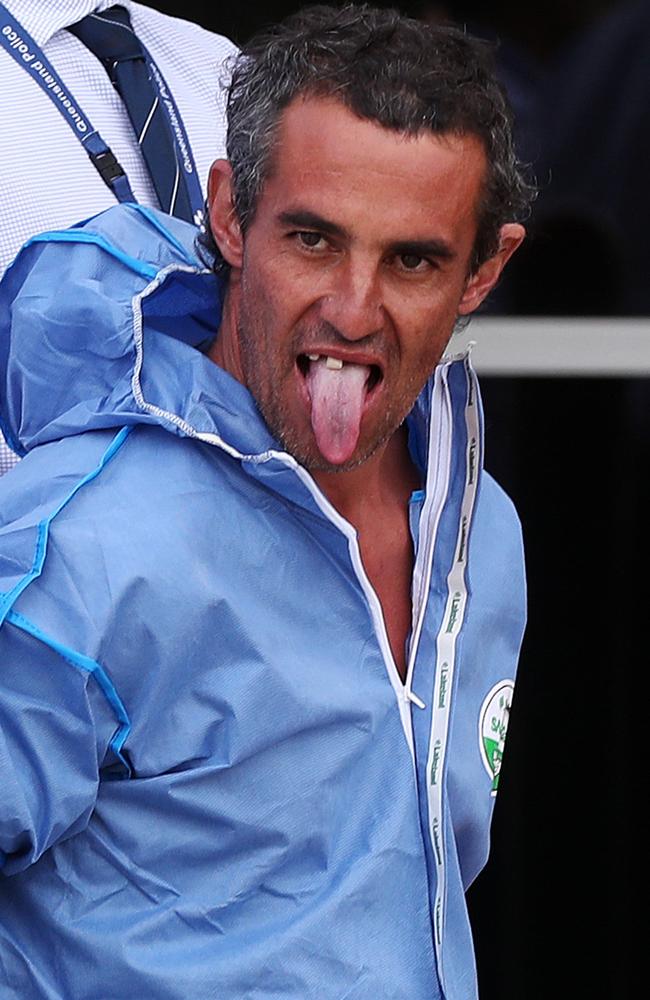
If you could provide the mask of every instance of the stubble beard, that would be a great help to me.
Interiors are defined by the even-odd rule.
[[[361,443],[350,460],[340,464],[329,463],[320,453],[315,442],[306,445],[303,437],[286,417],[286,412],[276,388],[286,376],[275,364],[268,374],[269,384],[259,377],[259,369],[255,352],[250,350],[250,342],[240,328],[240,343],[242,347],[242,362],[247,385],[270,432],[285,451],[310,473],[342,473],[351,471],[361,466],[386,444],[401,426],[409,413],[422,387],[419,383],[409,385],[408,390],[400,398],[401,406],[393,405],[386,412],[371,441]]]
[[[330,463],[320,453],[315,441],[306,444],[304,438],[287,418],[279,388],[295,377],[292,348],[287,353],[291,366],[289,370],[274,357],[269,369],[268,356],[264,365],[260,365],[260,345],[265,346],[266,342],[257,320],[264,321],[258,314],[258,307],[250,311],[243,300],[237,325],[241,360],[245,382],[271,434],[296,461],[310,472],[325,473],[341,473],[351,471],[361,466],[389,441],[403,423],[427,380],[412,374],[398,397],[388,407],[371,441],[359,443],[353,457],[349,461],[339,464]]]

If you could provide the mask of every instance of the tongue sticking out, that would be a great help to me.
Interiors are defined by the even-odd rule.
[[[351,458],[357,445],[370,368],[364,365],[346,363],[339,369],[330,367],[326,358],[321,356],[317,361],[311,361],[306,381],[311,401],[311,422],[319,450],[325,459],[332,464],[342,464]]]

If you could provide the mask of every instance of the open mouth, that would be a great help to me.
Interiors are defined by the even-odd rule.
[[[359,368],[367,368],[367,374],[365,382],[366,395],[369,395],[372,391],[383,379],[381,368],[377,364],[360,365],[327,355],[315,354],[299,354],[297,360],[297,366],[304,378],[308,381],[311,365],[316,364],[324,365],[326,369],[333,372],[342,370],[349,365]]]
[[[377,364],[343,360],[330,355],[317,353],[304,353],[297,357],[297,366],[302,378],[312,427],[321,455],[333,465],[342,465],[353,457],[360,436],[362,425],[375,392],[381,384],[383,377],[382,369]]]

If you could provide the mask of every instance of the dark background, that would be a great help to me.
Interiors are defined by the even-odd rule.
[[[632,854],[639,852],[642,868],[644,846],[636,836],[644,790],[641,780],[642,745],[633,748],[632,734],[644,730],[647,602],[644,572],[649,468],[648,379],[588,377],[482,377],[486,422],[486,465],[515,501],[524,526],[529,580],[529,614],[494,821],[491,859],[468,895],[475,938],[482,1000],[626,1000],[640,994],[632,991]],[[497,43],[497,67],[516,113],[520,157],[532,166],[540,191],[524,249],[518,254],[486,311],[491,315],[636,318],[650,315],[647,239],[650,228],[650,6],[643,0],[550,0],[534,7],[495,0],[489,4],[454,2],[396,4],[412,16],[452,20]],[[252,32],[301,6],[284,2],[209,6],[188,1],[150,4],[244,43]]]

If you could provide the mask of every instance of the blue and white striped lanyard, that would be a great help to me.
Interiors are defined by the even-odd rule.
[[[98,172],[120,202],[136,202],[127,177],[112,151],[92,124],[41,49],[29,34],[0,1],[0,43],[14,59],[38,84],[50,98],[85,150]],[[185,180],[195,222],[199,223],[202,215],[204,199],[188,137],[179,110],[159,68],[143,45],[149,74],[158,92],[161,106],[166,114],[175,147],[179,165]]]

